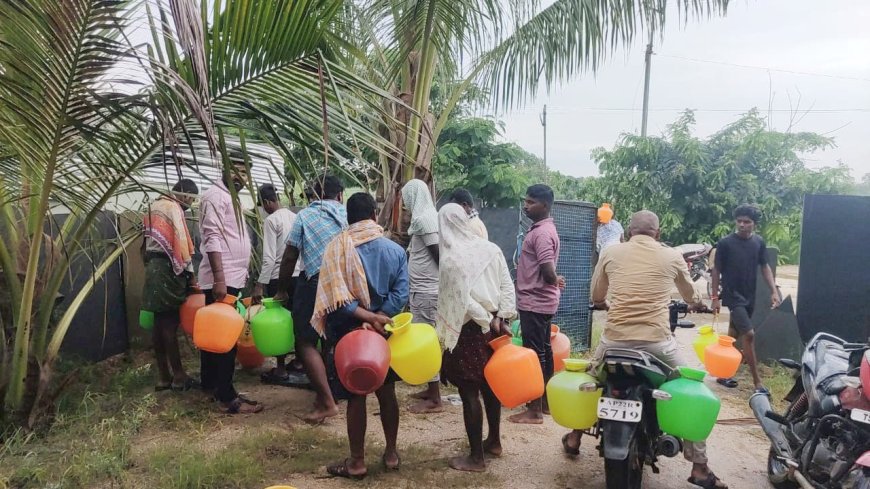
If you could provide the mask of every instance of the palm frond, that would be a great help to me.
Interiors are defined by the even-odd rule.
[[[629,45],[638,33],[645,28],[661,32],[666,20],[666,0],[558,0],[518,27],[514,32],[477,61],[478,66],[484,66],[480,80],[484,86],[489,87],[496,102],[506,106],[522,103],[527,97],[536,93],[542,81],[549,90],[556,82],[568,80],[584,71],[596,71],[606,57],[619,47]],[[729,0],[677,0],[677,10],[682,20],[725,14]]]

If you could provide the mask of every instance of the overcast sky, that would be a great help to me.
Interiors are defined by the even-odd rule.
[[[663,40],[657,40],[652,65],[649,134],[658,135],[686,108],[696,109],[697,135],[708,136],[754,106],[766,113],[773,91],[772,118],[775,129],[787,130],[794,106],[808,111],[793,131],[811,131],[834,136],[838,147],[806,157],[807,164],[813,168],[836,165],[839,160],[850,166],[856,178],[870,172],[870,24],[870,3],[866,0],[736,0],[731,3],[727,16],[680,25],[672,14]],[[545,103],[548,111],[548,166],[561,172],[576,176],[597,175],[597,168],[590,158],[590,150],[598,146],[613,147],[622,132],[640,132],[643,85],[645,39],[637,39],[629,51],[621,51],[607,61],[596,75],[588,75],[555,88],[549,94],[543,91],[528,105],[501,115],[506,124],[504,138],[542,156],[543,138],[539,115]]]

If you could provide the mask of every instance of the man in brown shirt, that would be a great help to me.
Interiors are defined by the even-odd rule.
[[[669,328],[668,307],[674,285],[692,310],[703,309],[699,294],[695,291],[685,263],[678,251],[663,245],[658,241],[660,234],[658,216],[651,211],[640,211],[633,215],[628,229],[629,241],[607,247],[601,254],[592,279],[592,301],[599,308],[608,309],[607,323],[595,353],[596,360],[601,359],[608,348],[625,348],[645,351],[673,368],[687,364]],[[684,441],[684,457],[694,464],[689,481],[702,487],[727,488],[708,467],[705,442],[696,443]],[[566,436],[563,447],[567,453],[574,454],[579,449],[581,434],[575,431]],[[610,296],[609,306],[606,300]]]

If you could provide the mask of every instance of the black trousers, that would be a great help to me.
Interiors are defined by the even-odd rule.
[[[230,352],[219,354],[200,350],[201,368],[201,385],[203,390],[213,391],[216,400],[226,403],[235,399],[238,395],[233,385],[233,380],[237,348],[234,346]],[[206,306],[215,302],[213,290],[204,290]],[[227,294],[238,297],[240,290],[227,286]]]
[[[545,384],[553,376],[554,368],[554,363],[551,343],[550,338],[552,315],[519,310],[519,314],[523,346],[532,350],[537,354],[541,365]]]

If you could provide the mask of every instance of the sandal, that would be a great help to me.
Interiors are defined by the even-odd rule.
[[[580,450],[579,447],[573,447],[569,446],[568,442],[568,438],[571,433],[567,433],[563,435],[562,440],[563,449],[565,453],[572,456],[576,456],[580,454]]]
[[[724,379],[722,378],[718,378],[716,382],[728,388],[734,388],[738,387],[738,383],[735,379],[731,378]]]
[[[255,414],[263,411],[263,405],[252,405],[244,403],[241,399],[237,398],[225,405],[224,404],[226,414],[234,415],[235,414]]]
[[[693,476],[688,478],[689,483],[700,487],[704,489],[726,489],[728,488],[712,471],[708,473],[707,477],[703,479],[699,479]]]
[[[763,394],[769,396],[770,396],[770,392],[766,387],[762,386],[757,388],[756,388],[754,392],[756,393]]]
[[[196,380],[192,378],[188,377],[180,385],[172,384],[171,389],[176,392],[185,392],[197,388],[201,388],[200,383]]]
[[[382,463],[385,471],[399,471],[401,464],[401,459],[398,454],[396,454],[397,462],[393,465],[389,465],[386,459],[386,454],[382,455]]]
[[[349,472],[348,463],[349,459],[347,458],[342,462],[331,465],[326,467],[327,473],[335,477],[349,478],[355,480],[361,480],[366,477],[367,473],[357,474],[352,474]]]
[[[287,386],[289,378],[289,374],[285,372],[283,376],[276,373],[276,368],[269,371],[262,373],[260,377],[262,383],[270,385],[276,385]]]
[[[155,385],[154,390],[155,392],[159,392],[171,389],[172,388],[171,384],[159,384]]]
[[[243,394],[239,393],[236,398],[243,403],[254,406],[256,406],[260,404],[258,401],[250,399]]]

